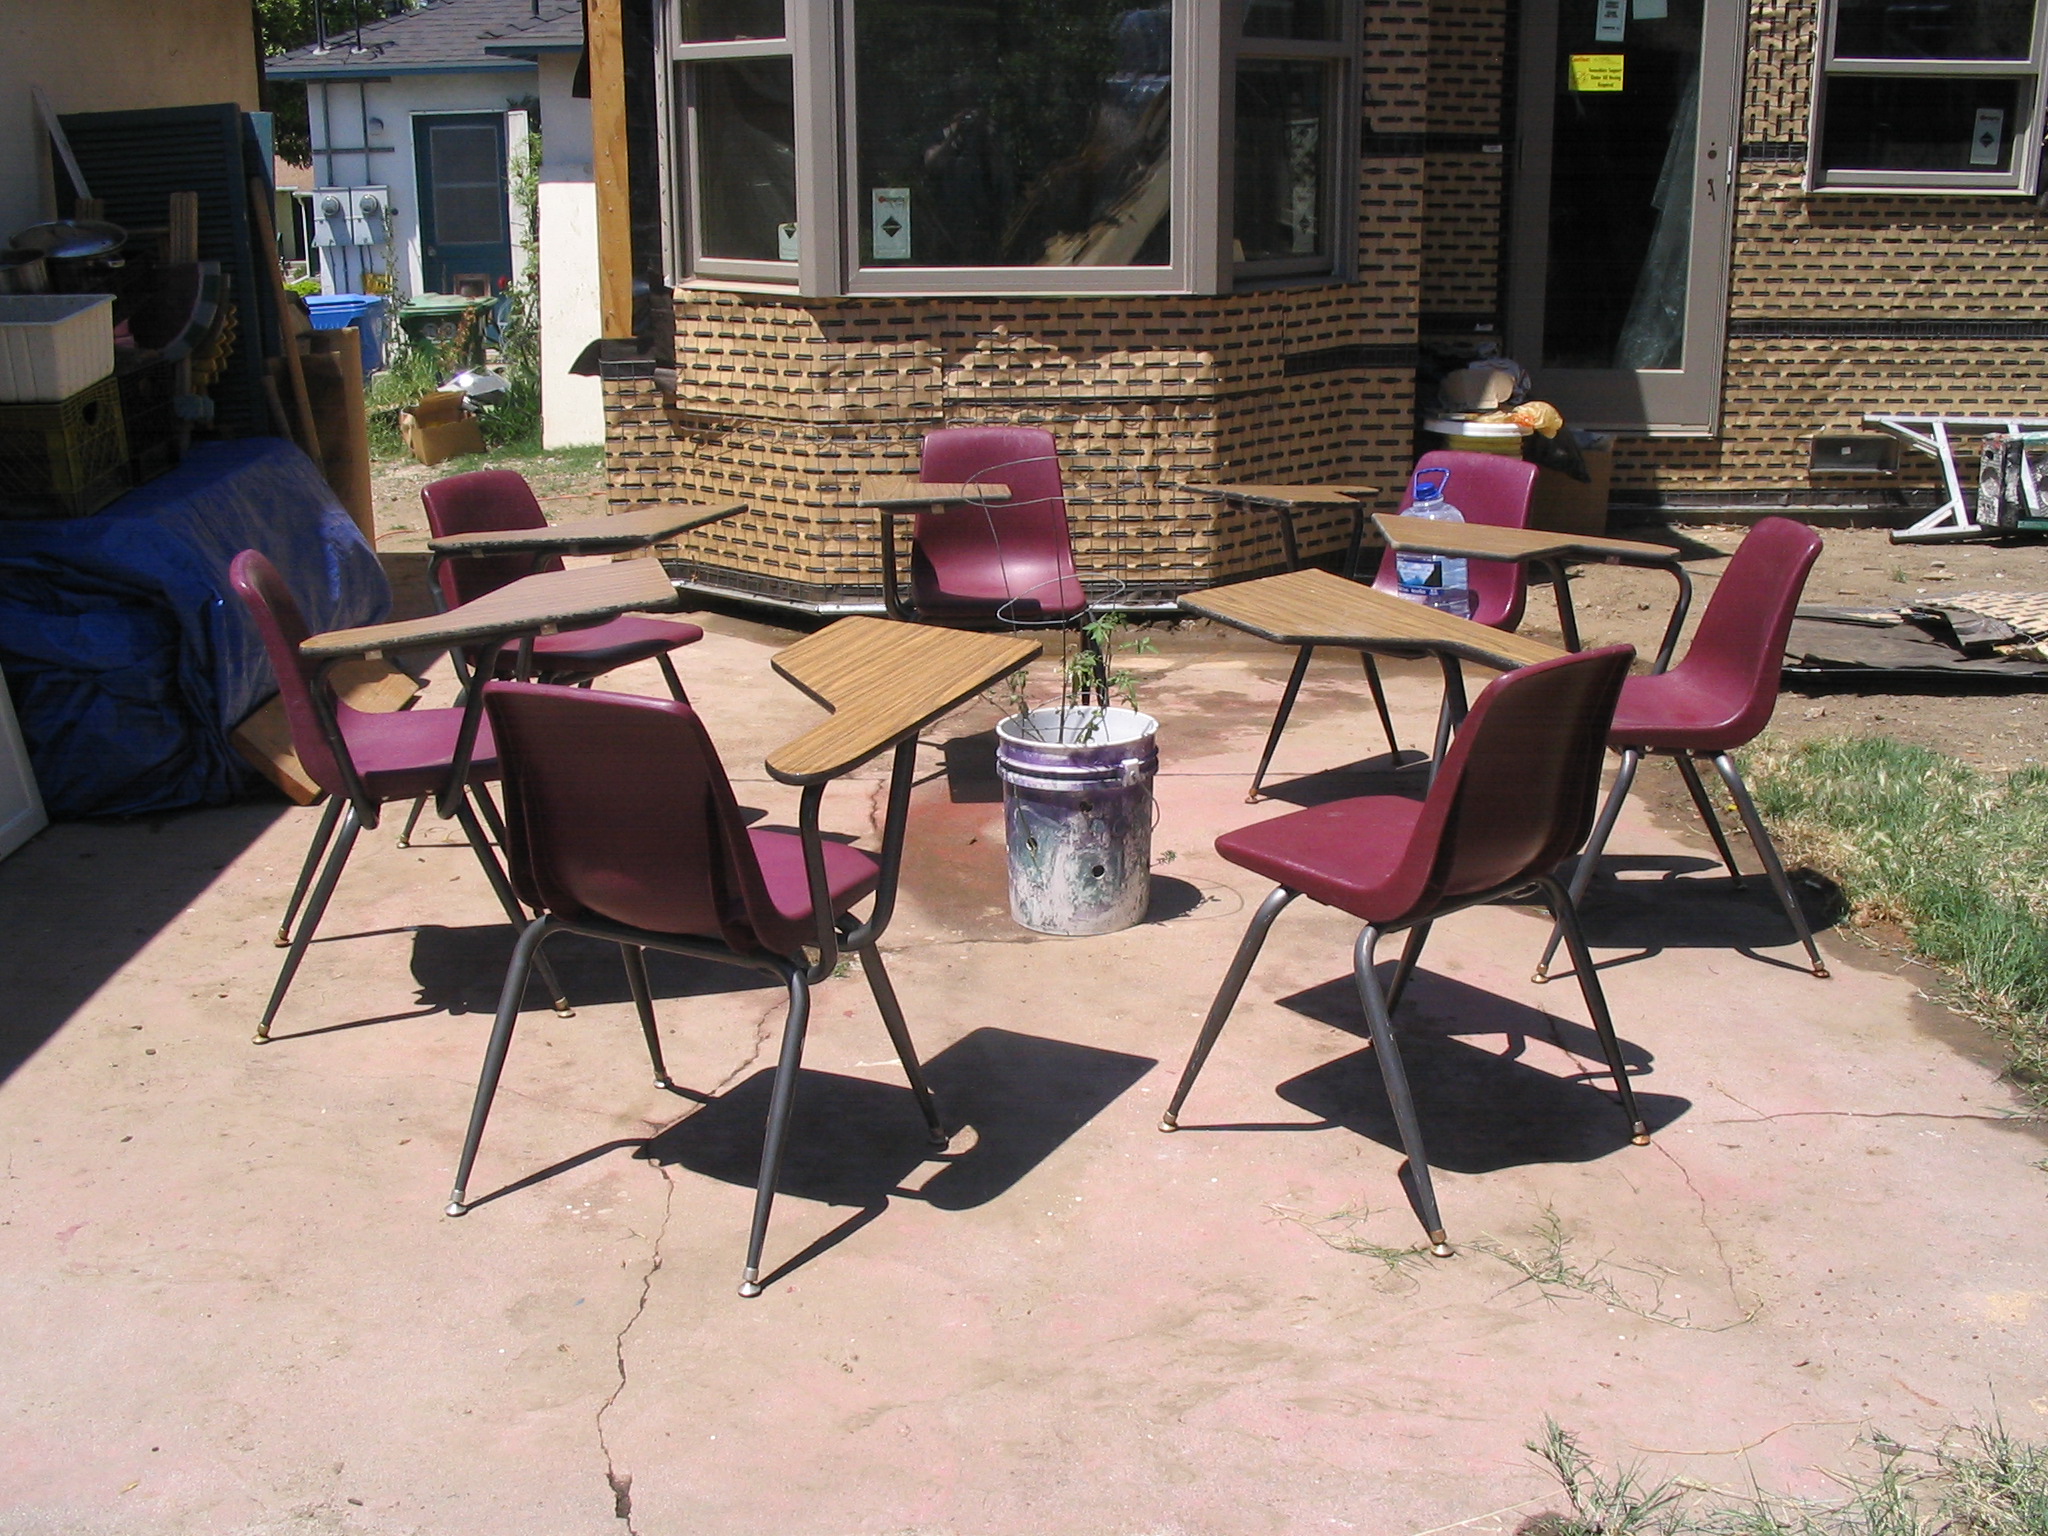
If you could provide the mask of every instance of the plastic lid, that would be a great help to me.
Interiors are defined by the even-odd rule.
[[[1451,472],[1446,468],[1432,468],[1419,471],[1415,474],[1412,487],[1411,504],[1433,503],[1442,501]]]

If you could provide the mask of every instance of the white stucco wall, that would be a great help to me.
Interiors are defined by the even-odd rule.
[[[506,113],[536,94],[536,80],[530,63],[507,71],[399,76],[384,81],[316,83],[307,87],[316,186],[387,186],[393,211],[393,246],[397,259],[397,290],[400,301],[423,291],[416,161],[413,138],[415,118],[435,113]],[[343,280],[325,279],[327,291],[361,291],[359,256],[351,253],[344,263]],[[382,253],[372,256],[372,270],[382,270]],[[374,152],[344,153],[367,143]],[[517,151],[508,127],[508,155]],[[366,118],[370,127],[367,140],[360,136]]]
[[[600,380],[572,375],[567,370],[585,346],[602,335],[598,290],[596,213],[589,101],[572,98],[570,89],[576,61],[573,56],[545,56],[540,62],[543,146],[540,189],[543,428],[544,447],[600,444],[605,434]]]
[[[30,93],[31,84],[41,86],[57,113],[144,109],[234,101],[249,111],[258,105],[258,81],[250,0],[0,0],[0,237],[52,216],[46,202],[44,135]]]

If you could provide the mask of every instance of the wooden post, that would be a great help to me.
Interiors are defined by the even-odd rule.
[[[604,338],[621,339],[633,336],[631,208],[627,134],[626,77],[622,11],[624,0],[586,0],[585,24],[591,98],[601,325]]]

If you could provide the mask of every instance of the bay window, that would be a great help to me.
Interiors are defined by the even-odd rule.
[[[1349,274],[1358,128],[1358,0],[788,0],[667,0],[671,221],[677,282],[781,286],[803,294],[1220,292],[1239,282],[1340,278]]]
[[[1816,74],[1809,183],[1816,190],[1865,189],[2031,193],[2037,184],[2048,7],[2035,0],[1833,0],[1823,13]]]

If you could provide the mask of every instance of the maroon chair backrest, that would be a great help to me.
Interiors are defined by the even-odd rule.
[[[234,556],[229,569],[230,583],[246,607],[262,639],[283,700],[294,751],[308,775],[320,788],[335,794],[345,793],[345,781],[320,724],[314,701],[318,667],[301,656],[298,645],[310,634],[296,599],[274,565],[257,550],[245,550]],[[347,709],[336,701],[337,710]]]
[[[1686,656],[1670,673],[1690,692],[1724,701],[1730,724],[1717,749],[1730,750],[1753,739],[1768,723],[1776,703],[1785,644],[1807,578],[1823,544],[1812,527],[1786,518],[1770,517],[1756,523],[1728,563],[1708,603]]]
[[[486,687],[486,705],[504,778],[508,866],[516,892],[528,903],[567,920],[593,916],[651,931],[721,942],[742,953],[792,953],[806,936],[775,915],[724,768],[697,714],[686,704],[669,700],[599,693],[560,686],[493,682]]]
[[[1535,465],[1499,454],[1439,449],[1425,454],[1415,464],[1415,472],[1434,469],[1448,470],[1444,499],[1457,508],[1467,522],[1514,528],[1526,528],[1531,511],[1538,471]],[[1474,595],[1473,621],[1511,632],[1523,617],[1526,594],[1526,568],[1514,562],[1468,560],[1468,584]],[[1380,591],[1395,592],[1399,585],[1393,551],[1385,551],[1374,584]],[[1400,512],[1407,513],[1413,501],[1413,473],[1400,502]]]
[[[547,520],[527,480],[515,471],[485,470],[455,475],[430,483],[421,490],[421,498],[434,539],[472,532],[496,532],[545,527]],[[536,564],[530,555],[518,554],[450,559],[442,563],[437,574],[444,602],[452,609],[529,574],[562,569],[560,557],[549,557]]]
[[[1066,612],[1084,602],[1076,583],[1070,531],[1055,440],[1051,432],[1036,427],[970,426],[936,430],[924,436],[920,478],[935,483],[991,483],[1009,487],[1009,499],[985,506],[955,502],[939,513],[919,513],[915,519],[911,577],[913,600],[922,613],[958,610],[943,594],[948,586],[1005,593],[1016,600],[1005,617],[1032,618],[1042,610]]]
[[[1635,652],[1626,644],[1571,654],[1504,674],[1482,691],[1460,728],[1429,793],[1408,854],[1411,866],[1399,872],[1406,912],[1422,912],[1547,872],[1584,843],[1595,812],[1606,740],[1620,690]]]

